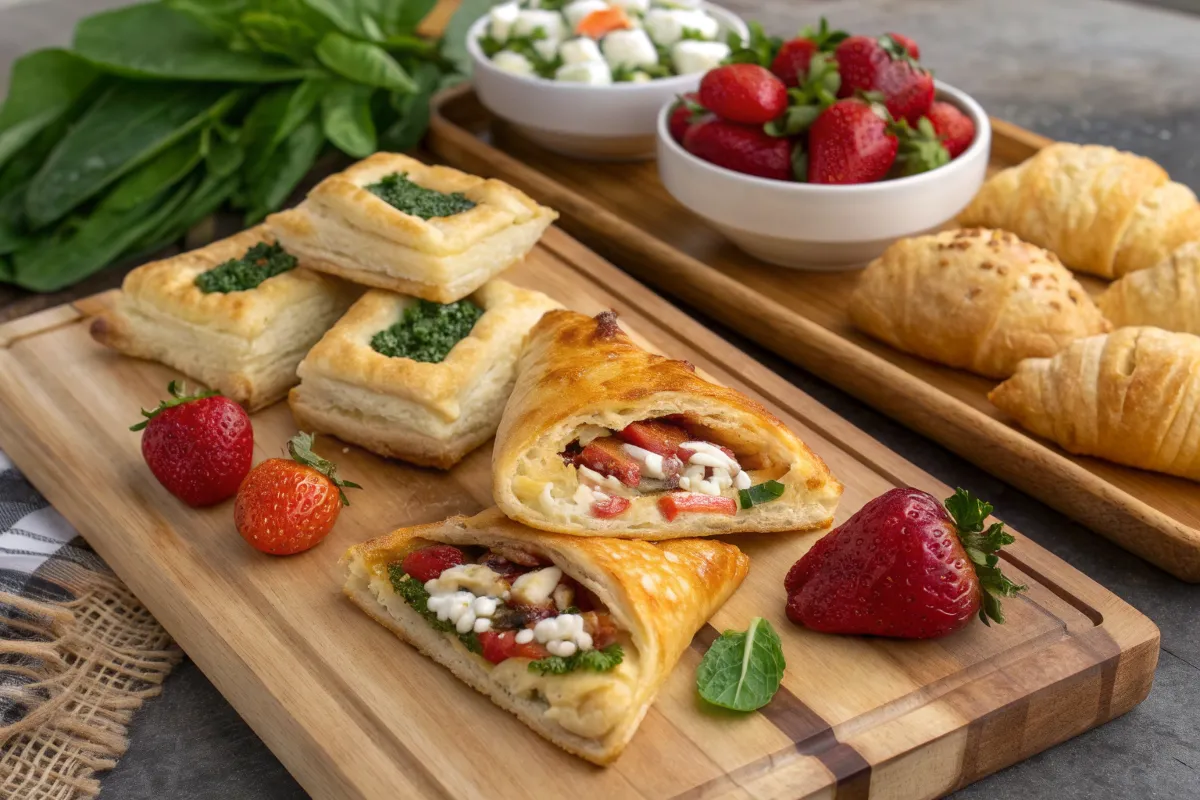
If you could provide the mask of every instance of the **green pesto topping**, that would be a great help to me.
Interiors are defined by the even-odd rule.
[[[400,211],[425,219],[451,216],[473,209],[476,204],[460,193],[444,193],[420,186],[408,179],[406,174],[394,173],[383,178],[377,183],[368,185],[366,189]]]
[[[277,243],[258,243],[248,249],[242,257],[227,261],[197,276],[194,283],[204,293],[228,293],[254,289],[267,279],[292,270],[297,266],[297,259],[288,253]]]
[[[467,336],[484,312],[480,307],[467,299],[444,305],[421,299],[406,308],[400,321],[374,335],[371,341],[372,348],[383,355],[391,357],[404,357],[427,363],[441,363],[457,343]]]
[[[388,569],[389,579],[395,592],[402,597],[409,606],[419,614],[436,630],[446,633],[453,633],[469,651],[482,654],[482,648],[477,634],[472,631],[462,634],[457,633],[454,625],[447,620],[439,620],[436,613],[428,609],[429,593],[420,582],[405,573],[399,564],[389,564]]]

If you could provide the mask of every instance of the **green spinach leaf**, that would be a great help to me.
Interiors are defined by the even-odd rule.
[[[248,0],[164,0],[164,5],[191,18],[228,43],[235,41],[239,38],[238,26],[240,17],[248,8]]]
[[[104,200],[105,206],[114,209],[127,209],[141,204],[186,177],[201,160],[200,145],[200,134],[195,134],[179,141],[125,176]]]
[[[416,86],[412,79],[396,60],[378,45],[354,40],[337,32],[325,35],[317,46],[316,53],[322,64],[335,73],[354,82],[404,93],[415,91]]]
[[[127,251],[144,253],[151,252],[177,240],[185,234],[194,226],[217,210],[235,191],[240,182],[238,175],[218,176],[209,172],[200,184],[174,212],[145,234]]]
[[[704,700],[714,705],[737,711],[751,711],[765,706],[779,689],[786,665],[779,636],[764,618],[754,618],[746,632],[726,631],[715,641],[703,657],[696,673],[698,692]]]
[[[371,97],[375,88],[346,82],[338,82],[326,92],[321,101],[322,125],[325,137],[346,154],[355,158],[363,158],[375,152],[377,145],[376,131],[371,112]]]
[[[361,39],[369,39],[373,38],[370,34],[372,28],[378,27],[376,22],[365,23],[364,21],[368,16],[360,0],[303,0],[309,7],[327,19],[342,32],[351,36]]]
[[[259,176],[273,152],[306,120],[311,117],[326,86],[327,81],[310,80],[295,84],[283,86],[272,90],[259,98],[244,120],[241,141],[250,169],[251,180]]]
[[[260,177],[248,187],[248,211],[246,217],[246,225],[257,223],[271,211],[280,207],[311,168],[325,141],[320,124],[313,118],[303,123],[289,136],[269,159]]]
[[[66,113],[84,94],[96,79],[98,74],[94,67],[68,51],[57,49],[34,51],[16,60],[12,66],[7,96],[0,110],[0,166],[37,135]]]
[[[254,11],[244,14],[240,19],[240,29],[257,48],[266,53],[279,56],[301,65],[314,63],[314,50],[320,38],[317,33],[301,22],[291,20],[275,14]]]
[[[433,9],[437,4],[437,0],[385,0],[382,4],[379,14],[379,20],[384,32],[389,38],[414,31],[418,25]]]
[[[256,53],[232,51],[225,40],[191,16],[159,3],[146,3],[104,12],[82,20],[76,28],[73,49],[77,54],[110,72],[128,77],[204,81],[255,82],[274,82],[298,79],[314,74],[312,70]]]
[[[390,151],[404,151],[416,147],[428,128],[430,117],[430,99],[438,87],[442,72],[433,63],[422,63],[416,69],[413,76],[418,88],[414,93],[406,95],[392,94],[392,101],[399,118],[385,130],[380,139],[381,146]]]
[[[26,211],[34,226],[40,226],[55,221],[123,176],[215,117],[225,113],[237,98],[220,85],[196,86],[163,83],[147,84],[120,82],[102,96],[69,131],[50,154],[35,177],[26,199]]]
[[[240,168],[244,161],[244,151],[236,141],[232,141],[219,133],[214,133],[211,138],[208,149],[204,156],[206,167],[209,173],[219,178],[234,174]]]

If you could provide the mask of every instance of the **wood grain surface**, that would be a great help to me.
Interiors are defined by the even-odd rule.
[[[987,628],[980,624],[938,642],[906,642],[820,635],[792,626],[783,615],[782,576],[820,534],[735,536],[753,561],[749,579],[694,640],[625,754],[607,770],[566,755],[367,618],[342,597],[338,558],[347,546],[395,528],[475,511],[489,504],[489,444],[447,474],[389,462],[326,438],[317,449],[339,462],[342,475],[363,484],[326,543],[296,557],[274,558],[250,550],[234,532],[230,503],[200,511],[184,508],[149,476],[129,424],[160,398],[173,371],[106,351],[87,336],[87,317],[113,300],[108,293],[0,327],[0,446],[116,570],[309,792],[316,797],[780,797],[914,799],[936,797],[1125,712],[1147,695],[1158,655],[1158,631],[1149,619],[1020,534],[1005,556],[1012,577],[1029,585],[1028,594],[1006,602],[1009,624]],[[589,314],[611,307],[654,348],[692,361],[711,376],[759,397],[802,436],[847,486],[837,522],[894,485],[915,485],[944,496],[950,491],[554,228],[535,252],[506,276]],[[719,630],[744,627],[761,614],[782,634],[788,667],[780,694],[759,713],[733,714],[700,707],[693,670]],[[285,404],[255,414],[256,459],[277,455],[295,428]]]
[[[513,183],[563,213],[559,225],[656,288],[680,298],[769,349],[847,391],[1183,580],[1200,583],[1200,490],[1194,482],[1070,454],[1011,425],[985,396],[997,382],[901,353],[854,330],[845,311],[857,271],[815,273],[769,266],[737,250],[712,228],[674,200],[660,184],[654,162],[598,163],[560,157],[523,140],[490,117],[467,88],[438,97],[428,146],[448,163]],[[993,120],[992,170],[1020,162],[1050,141],[1003,121]],[[1080,275],[1081,282],[1093,293],[1102,289],[1103,281]]]

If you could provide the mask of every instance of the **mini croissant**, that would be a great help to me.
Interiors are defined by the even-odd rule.
[[[1128,465],[1200,481],[1200,337],[1148,327],[1129,327],[1104,335],[1077,340],[1051,359],[1030,359],[1022,363],[1014,376],[989,393],[991,402],[1026,428],[1076,454],[1096,456]]]
[[[1158,266],[1130,274],[1115,282],[1097,301],[1102,313],[1116,327],[1151,325],[1172,331],[1200,334],[1200,241],[1183,245]]]
[[[1106,146],[1060,143],[1045,148],[1027,161],[993,175],[958,220],[964,226],[980,225],[1010,230],[1025,240],[1054,251],[1071,269],[1111,278],[1157,265],[1182,243],[1200,240],[1200,205],[1191,189],[1170,180],[1166,171],[1152,160]]]
[[[1009,377],[1024,358],[1051,356],[1074,339],[1108,331],[1110,327],[1082,287],[1052,253],[1022,241],[1009,232],[980,229],[964,229],[901,240],[890,247],[864,271],[848,307],[854,324],[865,332],[897,348],[934,361],[991,377]]]

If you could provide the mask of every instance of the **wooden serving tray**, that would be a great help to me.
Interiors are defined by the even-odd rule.
[[[138,435],[126,429],[177,374],[162,366],[117,355],[90,340],[87,317],[113,301],[111,292],[0,327],[0,446],[105,558],[312,795],[319,797],[812,797],[917,799],[939,796],[1130,710],[1148,694],[1158,655],[1158,631],[1148,618],[1023,536],[1005,552],[1006,569],[1030,591],[1005,603],[1009,624],[987,628],[980,624],[940,641],[920,643],[819,635],[791,625],[784,616],[783,576],[820,534],[784,534],[735,537],[753,560],[750,576],[683,657],[625,755],[604,770],[562,752],[375,623],[341,596],[342,573],[336,562],[348,546],[399,527],[477,511],[490,503],[490,444],[446,474],[390,462],[322,436],[318,449],[338,462],[345,478],[363,483],[327,541],[309,552],[281,559],[257,553],[243,543],[233,527],[231,502],[206,510],[187,509],[156,484],[141,460]],[[611,307],[652,347],[692,362],[715,378],[760,397],[821,455],[846,486],[838,522],[893,485],[918,485],[945,497],[950,491],[557,230],[552,228],[531,256],[506,276],[589,314]],[[718,630],[744,627],[757,615],[767,616],[782,635],[788,667],[780,694],[758,714],[723,713],[700,706],[693,671]],[[295,427],[285,403],[255,414],[256,460],[279,454]]]
[[[854,330],[845,309],[858,272],[806,272],[767,265],[741,252],[665,192],[653,162],[615,163],[585,162],[557,155],[522,139],[488,114],[467,86],[436,96],[428,147],[454,166],[509,181],[562,213],[559,225],[646,282],[683,300],[798,365],[822,377],[1183,580],[1200,583],[1200,488],[1194,482],[1072,455],[1009,424],[985,397],[997,382],[901,353]],[[993,120],[991,170],[1021,162],[1051,141],[1003,121]],[[1105,286],[1102,280],[1080,275],[1081,282],[1093,293]]]

